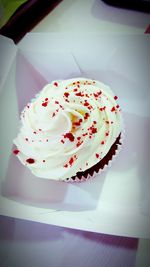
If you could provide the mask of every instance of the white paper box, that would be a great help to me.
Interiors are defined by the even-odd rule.
[[[149,51],[150,37],[145,35],[106,35],[88,34],[84,35],[58,34],[28,34],[16,47],[8,38],[3,38],[3,56],[6,61],[6,69],[0,75],[6,77],[1,85],[0,98],[0,111],[1,139],[0,143],[1,159],[1,183],[0,214],[35,221],[103,233],[146,238],[150,237],[150,199],[149,195],[150,183],[150,144],[149,140],[150,134],[150,92],[149,88],[150,80],[149,70],[150,60]],[[13,140],[18,132],[19,113],[31,98],[47,83],[55,79],[64,79],[81,76],[97,79],[111,86],[113,90],[118,96],[122,108],[125,125],[125,140],[121,152],[108,170],[95,178],[83,183],[71,184],[37,178],[27,169],[11,153]],[[13,57],[8,57],[8,47],[12,49]]]

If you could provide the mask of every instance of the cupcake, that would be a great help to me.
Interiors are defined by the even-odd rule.
[[[29,168],[34,175],[41,178],[63,181],[81,181],[86,180],[104,169],[110,162],[121,144],[122,123],[122,119],[120,107],[117,102],[118,98],[109,87],[98,81],[84,78],[74,78],[74,79],[55,81],[45,86],[39,93],[24,109],[21,114],[21,123],[20,130],[14,141],[16,148],[12,151],[18,158],[22,164]]]

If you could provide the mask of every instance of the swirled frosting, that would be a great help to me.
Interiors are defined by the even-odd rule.
[[[82,78],[77,78],[73,79],[56,81],[46,85],[43,89],[24,109],[21,114],[21,127],[18,135],[14,141],[16,148],[14,152],[23,164],[25,165],[38,177],[56,180],[63,180],[75,176],[77,172],[86,170],[94,165],[98,162],[106,155],[120,133],[122,129],[122,122],[120,108],[117,102],[117,96],[115,96],[109,87],[98,81]]]

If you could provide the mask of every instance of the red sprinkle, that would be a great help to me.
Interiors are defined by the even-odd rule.
[[[115,111],[115,107],[112,107],[111,112],[114,112]]]
[[[56,83],[55,81],[54,84],[57,88],[58,84],[57,81]]]
[[[109,134],[109,132],[105,132],[107,133],[104,135],[108,136]]]
[[[57,101],[55,101],[55,104],[59,104],[59,102]]]
[[[67,168],[68,166],[68,164],[65,164],[64,167]]]
[[[44,102],[43,101],[42,106],[46,107],[48,104],[48,102]]]
[[[64,94],[65,97],[68,97],[69,95],[68,91],[67,93],[66,91]]]
[[[31,158],[29,158],[25,161],[30,164],[36,163],[35,162],[35,160]]]
[[[83,142],[84,141],[79,141],[76,145],[76,147],[79,147]]]
[[[97,133],[97,128],[92,127],[94,128],[92,128],[92,133]]]
[[[94,97],[97,98],[103,93],[100,91],[96,93],[93,93]]]
[[[84,117],[85,121],[89,116],[89,113],[85,113]]]
[[[93,93],[94,97],[97,98],[98,96],[98,94],[97,93]]]
[[[75,94],[76,96],[80,96],[83,97],[85,95],[80,92]]]
[[[83,136],[83,137],[88,135],[88,133],[85,133],[81,135]]]
[[[114,99],[117,100],[119,98],[116,96],[114,96]]]
[[[65,143],[63,139],[62,138],[61,143],[65,144],[63,143]]]
[[[97,129],[93,127],[92,129],[92,133],[97,133]]]
[[[81,139],[80,135],[78,138],[77,136],[77,140],[80,140]]]
[[[72,133],[70,131],[68,134],[67,132],[64,136],[64,138],[68,138],[72,143],[74,141],[74,137]]]
[[[84,106],[89,106],[90,104],[86,101],[84,104]]]
[[[99,154],[98,153],[95,154],[97,159],[98,157],[99,159]]]
[[[97,128],[96,129],[93,125],[87,129],[91,131],[90,134],[94,134],[97,133]]]
[[[74,161],[73,157],[71,157],[69,161],[69,164],[72,165]]]
[[[79,121],[72,123],[76,126],[80,126],[82,121],[82,119],[79,119]]]
[[[101,144],[104,145],[104,141],[102,141]]]
[[[20,151],[17,149],[12,152],[16,155],[20,152]]]
[[[106,108],[106,106],[103,107],[98,109],[101,111],[105,110]]]
[[[48,101],[48,98],[45,98],[45,101]]]
[[[116,104],[116,108],[119,108],[121,106],[117,105]]]
[[[81,124],[79,121],[77,122],[72,123],[76,126],[80,126]]]

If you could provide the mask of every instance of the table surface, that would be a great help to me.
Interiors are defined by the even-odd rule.
[[[150,240],[124,237],[120,237],[94,233],[59,227],[7,217],[0,216],[0,254],[1,252],[0,262],[1,266],[5,267],[10,266],[22,267],[27,266],[50,266],[54,267],[73,266],[111,266],[146,267],[150,266],[150,259],[149,254],[150,244]],[[150,15],[139,12],[121,9],[109,6],[99,0],[64,0],[33,29],[32,32],[74,32],[78,33],[87,32],[133,34],[144,33],[148,27],[150,22]]]

